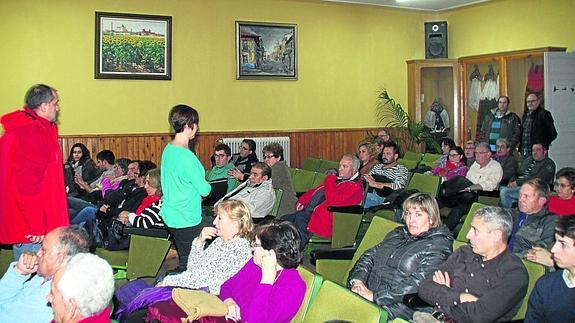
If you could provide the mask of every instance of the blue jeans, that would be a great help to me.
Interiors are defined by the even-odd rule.
[[[506,187],[501,187],[500,190],[500,205],[505,208],[511,208],[514,202],[517,202],[518,200],[519,191],[520,187],[519,186],[514,188]]]
[[[80,224],[87,221],[95,218],[98,210],[94,207],[85,207],[79,212],[77,214],[70,222],[70,224]]]
[[[385,202],[385,198],[380,196],[374,191],[375,192],[368,192],[365,199],[364,208],[366,208],[366,209],[371,207],[380,205],[384,203]]]
[[[32,252],[37,253],[40,249],[42,244],[40,243],[23,243],[19,244],[14,244],[13,247],[13,257],[14,261],[18,261],[20,257],[21,254],[25,252]]]

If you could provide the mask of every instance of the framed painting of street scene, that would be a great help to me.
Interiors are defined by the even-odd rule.
[[[240,80],[243,79],[278,79],[297,80],[297,26],[293,24],[265,23],[236,21],[236,78]]]
[[[134,79],[171,80],[171,42],[172,38],[171,29],[171,16],[164,16],[118,13],[96,12],[95,35],[95,79]]]

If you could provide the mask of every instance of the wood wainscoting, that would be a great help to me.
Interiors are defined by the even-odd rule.
[[[286,136],[290,136],[290,167],[299,167],[307,156],[336,161],[345,153],[355,153],[359,142],[368,136],[368,130],[373,134],[377,134],[377,128],[365,128],[363,129],[331,129],[288,131],[225,132],[201,132],[197,138],[195,150],[203,165],[209,168],[210,162],[210,157],[213,153],[213,148],[218,140],[225,137],[240,138]],[[74,143],[83,143],[90,151],[93,160],[98,152],[105,149],[113,151],[116,157],[126,157],[131,159],[150,160],[159,164],[163,148],[172,138],[172,134],[120,134],[98,135],[62,135],[59,139],[62,148],[64,161],[68,157],[70,150]],[[393,139],[398,132],[391,128],[390,133]]]

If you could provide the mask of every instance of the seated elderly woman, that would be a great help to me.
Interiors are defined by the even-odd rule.
[[[296,194],[294,190],[289,168],[284,159],[284,148],[278,143],[272,143],[267,145],[263,149],[263,153],[266,164],[271,167],[272,171],[271,180],[272,178],[272,184],[274,189],[280,189],[283,191],[282,202],[278,211],[278,216],[294,213],[297,200]]]
[[[110,322],[110,310],[108,306],[113,295],[114,289],[114,281],[112,267],[104,260],[95,255],[87,253],[79,253],[74,256],[67,262],[65,266],[59,269],[52,280],[50,292],[47,299],[54,313],[54,322],[59,323],[94,322]]]
[[[425,193],[416,193],[405,200],[403,204],[405,227],[399,227],[390,232],[381,243],[366,251],[359,259],[349,274],[347,286],[354,292],[384,308],[389,314],[390,319],[398,317],[408,320],[412,317],[414,311],[402,303],[403,296],[412,293],[417,293],[420,285],[427,277],[433,274],[452,252],[452,236],[449,230],[441,223],[438,205],[435,198]]]
[[[468,169],[466,163],[466,158],[463,149],[459,146],[454,146],[449,152],[448,156],[448,160],[444,163],[440,164],[433,169],[432,168],[431,174],[437,176],[441,176],[443,181],[447,181],[457,176],[465,176]]]
[[[372,142],[365,141],[358,144],[358,150],[357,155],[361,163],[359,170],[360,175],[367,175],[371,171],[373,167],[379,163],[377,158],[378,152],[378,148],[376,144]]]
[[[161,196],[162,198],[161,180],[160,169],[157,168],[149,171],[145,178],[144,185],[147,195],[143,200],[135,212],[121,211],[117,219],[124,224],[132,227],[139,228],[164,227],[165,225],[162,219],[159,215],[162,203]]]
[[[212,294],[219,294],[221,285],[240,270],[249,260],[252,256],[249,237],[253,229],[252,220],[248,206],[243,202],[236,200],[227,200],[216,204],[214,211],[215,215],[214,227],[204,227],[199,236],[193,241],[187,265],[186,271],[178,274],[166,276],[158,286],[175,286],[196,289],[207,287]],[[207,240],[213,240],[205,250],[204,246]]]
[[[255,228],[255,239],[252,244],[253,252],[253,258],[235,275],[223,284],[221,288],[220,297],[228,307],[227,317],[237,321],[254,323],[265,322],[289,322],[296,314],[304,298],[306,287],[296,268],[300,262],[301,258],[299,233],[295,227],[288,222],[273,222]]]

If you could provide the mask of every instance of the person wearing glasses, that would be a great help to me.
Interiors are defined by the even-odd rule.
[[[499,138],[496,142],[496,151],[493,157],[495,160],[501,164],[503,171],[503,177],[500,184],[501,186],[508,185],[509,181],[517,175],[517,171],[518,165],[517,161],[511,152],[511,148],[508,143],[507,139],[503,138]]]
[[[234,165],[231,161],[232,157],[230,147],[224,143],[220,143],[215,146],[213,158],[215,162],[211,170],[205,179],[212,185],[212,189],[209,195],[203,198],[202,202],[202,206],[212,206],[226,194],[233,190],[237,182],[235,178],[227,173],[236,167]]]
[[[574,195],[575,189],[575,168],[571,167],[566,167],[559,170],[556,175],[555,186],[556,195],[551,195],[549,199],[549,211],[559,216],[575,215],[575,199]]]
[[[460,146],[456,146],[450,150],[448,156],[448,160],[443,164],[437,166],[430,172],[435,176],[441,176],[443,181],[447,181],[457,176],[465,176],[468,170],[466,163],[466,158],[463,150]]]
[[[478,191],[493,191],[497,189],[503,176],[503,170],[500,164],[492,158],[489,144],[483,142],[476,144],[475,153],[475,162],[469,169],[465,177],[456,177],[449,181],[443,183],[440,198],[441,206],[452,207],[444,224],[453,231],[456,229],[461,219],[468,213],[471,206],[477,199]]]
[[[277,216],[294,213],[297,200],[288,166],[284,158],[284,148],[278,143],[272,143],[267,145],[263,149],[263,153],[266,164],[272,168],[272,184],[274,189],[281,189],[283,193]]]
[[[256,144],[254,140],[250,139],[244,139],[241,144],[240,151],[239,153],[234,153],[232,156],[232,161],[236,168],[231,170],[227,173],[235,178],[240,181],[246,181],[249,177],[251,168],[255,163],[259,161],[257,155],[255,154],[256,148]]]
[[[551,113],[540,106],[540,100],[536,94],[530,93],[526,99],[526,107],[522,119],[522,132],[520,150],[520,154],[523,160],[530,157],[532,153],[531,149],[534,143],[542,143],[548,148],[557,137],[557,133]]]

